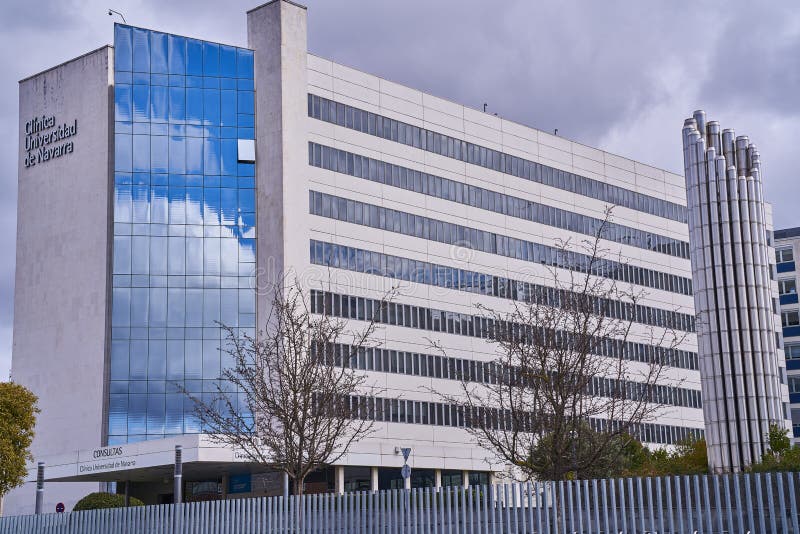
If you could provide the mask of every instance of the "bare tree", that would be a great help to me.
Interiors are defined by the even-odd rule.
[[[348,365],[350,358],[371,343],[380,308],[361,330],[349,330],[347,323],[328,314],[324,309],[317,313],[311,311],[309,295],[296,283],[276,286],[266,327],[254,337],[237,335],[234,329],[226,326],[228,345],[221,350],[230,355],[231,363],[222,372],[220,383],[212,400],[205,401],[184,391],[195,402],[195,410],[204,429],[215,442],[230,445],[253,462],[287,473],[293,482],[295,494],[302,494],[304,480],[308,474],[341,458],[351,446],[373,433],[373,420],[355,416],[354,395],[376,395],[375,388],[368,383],[365,375],[357,372]],[[384,295],[383,303],[389,303],[393,290]]]
[[[592,238],[578,243],[558,242],[556,255],[547,263],[548,280],[546,285],[529,284],[508,288],[507,294],[515,293],[508,307],[478,306],[486,326],[485,338],[496,347],[497,360],[484,366],[481,382],[462,380],[459,395],[441,395],[450,402],[463,404],[468,417],[468,430],[500,463],[514,465],[526,478],[563,479],[575,476],[587,477],[611,469],[642,424],[656,418],[664,408],[654,394],[659,384],[677,385],[678,381],[668,380],[665,371],[685,335],[675,329],[634,324],[645,308],[640,306],[645,291],[617,283],[618,274],[627,267],[620,257],[610,262],[601,243],[611,215],[610,208]],[[633,341],[655,347],[645,354],[634,354]]]

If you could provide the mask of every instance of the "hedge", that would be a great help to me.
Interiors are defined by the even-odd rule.
[[[110,508],[125,507],[125,499],[124,495],[99,492],[95,492],[87,495],[78,501],[73,508],[73,511],[89,510]],[[142,506],[145,504],[140,500],[130,496],[130,506]]]

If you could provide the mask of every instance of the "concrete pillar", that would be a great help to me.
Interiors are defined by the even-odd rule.
[[[283,495],[284,497],[288,497],[290,493],[290,481],[288,473],[284,472],[283,473]]]
[[[379,467],[371,467],[371,491],[375,492],[379,490]]]
[[[469,471],[463,469],[462,474],[462,486],[467,489],[470,485],[469,478]]]
[[[344,486],[344,466],[335,466],[335,490],[337,494],[344,494],[345,491]]]
[[[434,486],[437,490],[438,489],[442,487],[442,474],[440,469],[435,469],[434,474],[435,481]]]
[[[408,478],[404,478],[404,489],[409,490],[411,489],[411,479],[409,476]]]
[[[307,49],[307,13],[305,7],[289,0],[272,0],[247,12],[248,47],[254,50],[256,114],[256,190],[258,209],[256,221],[258,287],[268,287],[282,278],[285,266],[300,264],[308,254],[302,247],[286,246],[286,240],[295,227],[302,227],[307,216],[306,210],[294,209],[308,203],[307,177],[307,98],[308,92]],[[261,291],[256,298],[257,328],[265,328],[272,304],[270,292]],[[276,218],[275,213],[284,214]]]

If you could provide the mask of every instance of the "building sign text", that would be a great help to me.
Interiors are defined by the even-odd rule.
[[[26,153],[25,162],[26,168],[72,153],[74,149],[74,142],[70,139],[77,134],[77,118],[70,123],[57,124],[56,117],[43,115],[32,119],[25,123],[24,144]]]

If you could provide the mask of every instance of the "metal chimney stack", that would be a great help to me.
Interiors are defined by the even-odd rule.
[[[758,152],[747,136],[737,136],[732,129],[721,130],[718,121],[707,121],[705,111],[697,111],[683,125],[683,141],[692,273],[698,329],[698,344],[706,434],[710,467],[715,472],[739,471],[760,459],[767,450],[769,424],[777,424],[789,428],[779,369],[785,367],[774,310],[770,255],[774,253],[769,245]]]

